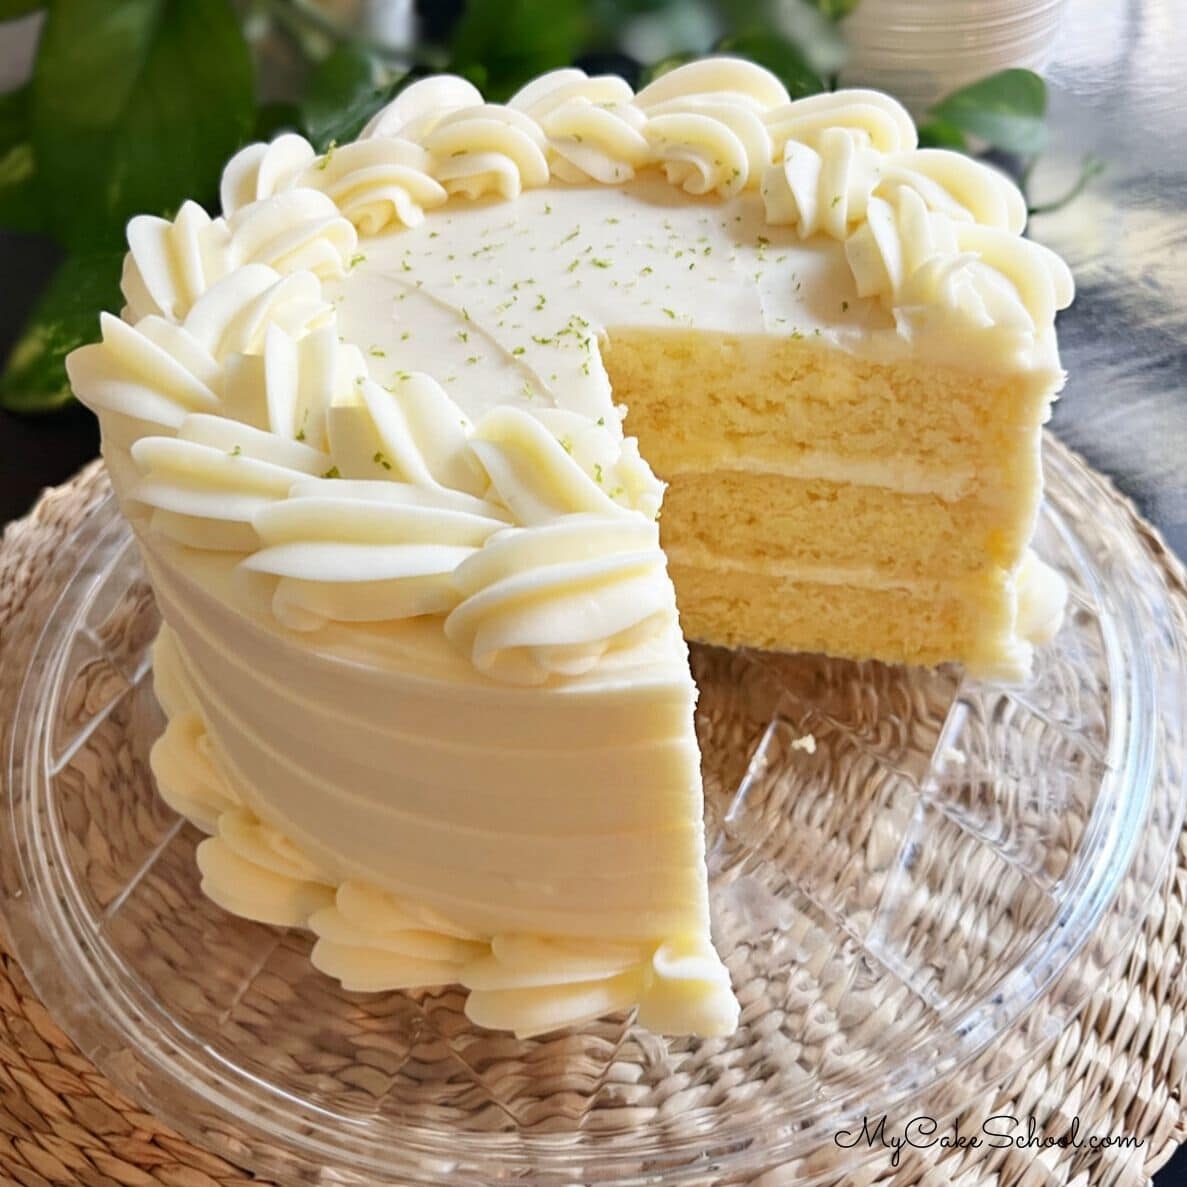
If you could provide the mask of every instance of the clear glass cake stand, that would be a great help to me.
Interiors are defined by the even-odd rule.
[[[1107,965],[1125,952],[1179,832],[1183,799],[1184,657],[1177,615],[1150,547],[1127,508],[1075,458],[1052,444],[1038,547],[1071,584],[1069,620],[1024,689],[975,684],[953,669],[918,671],[803,657],[696,648],[716,936],[743,1006],[741,1027],[729,1040],[659,1039],[622,1016],[525,1042],[470,1025],[456,987],[366,996],[347,993],[308,965],[308,937],[232,919],[201,896],[192,852],[199,837],[156,798],[146,763],[161,722],[147,666],[157,615],[130,538],[109,500],[83,524],[13,635],[26,678],[2,713],[9,728],[0,876],[9,937],[35,989],[69,1034],[118,1086],[214,1153],[285,1183],[491,1184],[810,1182],[838,1178],[883,1151],[836,1140],[868,1115],[949,1117],[1056,1035]]]

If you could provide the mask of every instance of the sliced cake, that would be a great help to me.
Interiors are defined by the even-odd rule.
[[[102,342],[70,356],[73,388],[99,414],[111,480],[138,539],[164,617],[154,675],[170,723],[152,758],[162,795],[212,836],[198,850],[205,892],[232,912],[315,931],[314,963],[353,989],[462,983],[475,1021],[529,1035],[636,1005],[643,1024],[665,1033],[728,1034],[738,1017],[727,974],[711,945],[694,699],[684,638],[919,663],[959,660],[979,673],[1020,679],[1063,607],[1059,580],[1027,551],[1040,495],[1040,428],[1061,379],[1052,321],[1073,291],[1064,265],[1021,235],[1025,204],[1008,179],[956,153],[918,150],[911,120],[885,95],[851,90],[791,102],[775,77],[744,61],[712,58],[677,69],[635,95],[622,80],[566,70],[540,77],[505,106],[486,105],[468,82],[443,76],[409,86],[355,141],[319,156],[297,135],[244,149],[226,168],[219,219],[188,203],[174,220],[132,220],[121,318],[104,317]]]

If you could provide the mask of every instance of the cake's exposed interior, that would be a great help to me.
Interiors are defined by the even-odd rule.
[[[667,485],[660,535],[678,593],[682,624],[688,637],[731,646],[739,644],[922,664],[959,658],[984,672],[1011,666],[1016,611],[1012,575],[1024,559],[1041,490],[1037,429],[1046,418],[1051,394],[1049,377],[987,376],[932,362],[860,360],[809,341],[688,332],[648,333],[626,328],[611,332],[603,357],[617,398],[629,408],[625,428],[639,439],[641,451]]]
[[[724,58],[686,65],[635,95],[623,80],[560,70],[495,108],[460,78],[418,81],[378,115],[360,140],[320,155],[296,135],[242,150],[224,174],[222,219],[187,203],[174,220],[134,219],[122,285],[128,307],[68,361],[74,391],[99,414],[111,481],[137,536],[164,621],[155,659],[156,690],[170,722],[151,760],[164,798],[211,836],[198,849],[205,893],[234,913],[316,932],[313,962],[354,990],[465,984],[473,1021],[530,1035],[635,1005],[642,1023],[664,1033],[729,1034],[739,1017],[727,970],[712,946],[698,756],[685,634],[708,641],[925,663],[958,659],[982,674],[1021,676],[1061,613],[1060,581],[1026,551],[1040,497],[1040,427],[1061,378],[1052,320],[1072,296],[1067,268],[1021,236],[1025,203],[1006,178],[955,153],[919,151],[908,115],[885,95],[845,91],[793,102],[771,74]]]

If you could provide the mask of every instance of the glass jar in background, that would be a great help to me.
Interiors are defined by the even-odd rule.
[[[886,90],[902,100],[914,114],[920,114],[945,93],[1008,67],[1043,68],[1049,57],[1067,0],[862,0],[842,24],[850,55],[840,77],[841,85],[864,85]]]

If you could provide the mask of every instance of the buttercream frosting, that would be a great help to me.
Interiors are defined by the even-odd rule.
[[[600,339],[621,325],[808,337],[845,352],[1057,375],[1052,317],[1072,296],[1066,267],[1021,234],[1025,211],[1015,187],[989,167],[917,146],[913,124],[893,99],[851,90],[793,101],[772,74],[740,59],[716,58],[680,67],[635,94],[623,80],[563,69],[535,80],[504,105],[487,104],[468,81],[444,76],[412,84],[369,123],[358,141],[320,154],[292,133],[242,150],[224,171],[219,218],[188,202],[173,220],[137,218],[129,226],[122,318],[103,317],[102,338],[67,361],[75,392],[100,415],[112,481],[140,540],[165,619],[154,670],[170,723],[152,757],[166,799],[210,834],[198,852],[206,893],[238,914],[315,931],[314,963],[353,989],[462,982],[475,1021],[531,1034],[633,1005],[655,1030],[726,1034],[738,1017],[725,970],[710,945],[692,685],[656,524],[663,490],[623,428],[601,360]],[[847,463],[859,480],[957,494],[967,478],[947,472],[886,476],[875,458]],[[1035,594],[1034,630],[1051,628],[1053,599]],[[837,460],[810,455],[795,465],[824,474]],[[1022,575],[1024,587],[1050,591],[1036,568]]]

